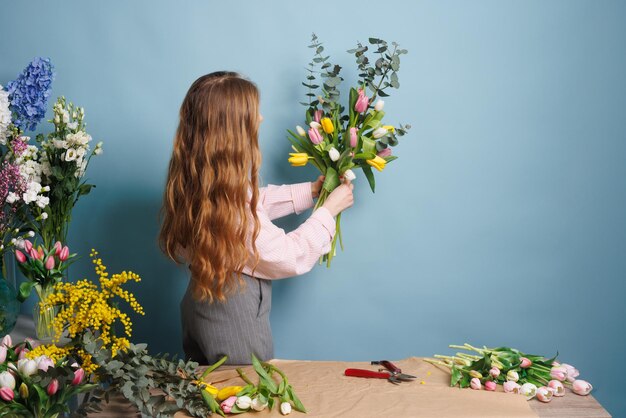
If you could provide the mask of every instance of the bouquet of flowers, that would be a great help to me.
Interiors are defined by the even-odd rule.
[[[507,347],[487,348],[476,348],[467,343],[461,346],[455,344],[448,347],[474,352],[475,354],[460,352],[455,356],[435,355],[436,360],[430,359],[424,359],[429,363],[447,368],[451,374],[451,386],[458,386],[462,388],[470,387],[476,390],[484,389],[490,391],[495,391],[498,385],[502,385],[505,392],[525,395],[529,400],[535,397],[542,402],[550,402],[553,397],[560,397],[565,395],[565,386],[569,386],[573,392],[579,395],[588,395],[592,389],[592,385],[583,380],[577,379],[579,372],[576,368],[568,364],[555,362],[556,356],[550,359],[537,355],[526,354],[516,349]]]
[[[400,67],[400,56],[408,52],[393,41],[391,50],[386,41],[369,37],[369,42],[378,58],[372,63],[366,53],[370,48],[359,43],[356,48],[347,51],[355,56],[359,74],[358,86],[350,88],[347,109],[340,104],[340,85],[344,78],[340,76],[341,66],[329,63],[329,56],[323,56],[324,48],[314,33],[310,47],[314,49],[315,55],[307,70],[308,74],[303,85],[308,88],[308,102],[300,102],[306,107],[305,118],[308,129],[296,126],[296,133],[288,129],[288,137],[295,152],[290,154],[289,162],[294,166],[304,166],[309,162],[326,177],[315,208],[322,206],[328,196],[340,183],[340,177],[353,181],[356,176],[353,169],[361,169],[366,177],[373,192],[375,188],[375,179],[372,168],[380,172],[392,161],[396,159],[390,148],[398,145],[398,137],[405,135],[410,125],[384,125],[384,102],[375,98],[390,96],[385,90],[389,88],[399,88],[398,72]],[[319,262],[326,261],[328,267],[336,252],[337,238],[343,250],[340,225],[341,219],[340,213],[336,220],[337,232],[332,242],[330,251]]]

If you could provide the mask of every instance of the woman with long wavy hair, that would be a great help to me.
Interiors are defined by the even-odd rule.
[[[289,185],[258,187],[261,158],[258,142],[258,131],[262,118],[259,112],[259,93],[255,84],[236,73],[221,71],[202,76],[193,83],[183,101],[168,172],[162,211],[162,224],[159,239],[162,250],[171,260],[189,265],[191,276],[187,290],[180,304],[183,334],[183,347],[187,357],[204,364],[215,362],[224,355],[228,355],[230,364],[249,364],[252,352],[264,361],[273,357],[273,345],[269,320],[271,305],[271,281],[307,273],[313,267],[320,256],[328,252],[335,232],[334,216],[353,204],[352,185],[346,181],[331,194],[325,203],[294,231],[287,233],[273,224],[271,220],[293,213],[300,213],[312,207],[322,185],[323,176],[312,182]]]

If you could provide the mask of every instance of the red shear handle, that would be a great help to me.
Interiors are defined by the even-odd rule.
[[[375,378],[389,379],[390,374],[386,372],[379,372],[361,369],[354,369],[350,368],[345,370],[345,375],[354,377]]]
[[[379,363],[384,367],[387,368],[390,372],[394,374],[401,373],[401,369],[399,368],[389,361],[385,360],[384,360]]]

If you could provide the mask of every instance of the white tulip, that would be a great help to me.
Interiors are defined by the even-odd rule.
[[[376,103],[374,107],[376,111],[381,111],[384,107],[385,102],[384,101],[379,99]]]
[[[12,348],[12,341],[11,336],[7,334],[6,337],[5,335],[0,343],[0,344],[4,345],[10,348],[11,346]],[[19,232],[19,231],[20,230],[16,231]]]
[[[329,151],[329,156],[332,161],[335,161],[339,160],[340,156],[340,154],[338,150],[336,148],[332,147]]]
[[[267,402],[263,403],[258,399],[260,398],[254,398],[251,403],[251,407],[256,411],[262,411],[267,406]]]
[[[6,359],[8,351],[8,349],[6,346],[2,345],[0,345],[0,363],[4,363]]]
[[[38,367],[37,364],[34,360],[26,359],[20,359],[22,360],[18,360],[17,368],[20,373],[26,376],[29,376],[37,372]]]
[[[527,400],[531,399],[535,396],[537,392],[537,388],[534,384],[530,383],[526,383],[521,386],[520,393],[521,394],[525,396],[526,396]]]
[[[356,176],[352,170],[350,169],[349,169],[345,171],[343,175],[345,179],[350,180],[348,181],[353,181],[356,177]]]
[[[15,389],[16,382],[14,377],[10,372],[6,371],[1,373],[0,374],[0,388],[2,388],[7,387],[11,389]]]
[[[292,408],[290,403],[288,402],[282,402],[280,406],[280,411],[282,415],[287,415],[290,413],[291,413]]]
[[[244,396],[237,397],[236,403],[237,407],[242,410],[246,410],[250,408],[252,403],[252,399],[248,396]]]
[[[313,121],[311,121],[309,125],[312,128],[316,128],[314,129],[320,130],[322,128],[320,123]]]
[[[378,139],[386,135],[387,135],[388,131],[386,128],[382,127],[375,129],[373,133],[373,138]]]
[[[307,136],[306,135],[306,132],[300,125],[296,126],[296,130],[298,134],[299,135],[303,137]]]
[[[513,370],[509,370],[511,371],[508,371],[506,377],[507,381],[517,382],[519,380],[519,376],[517,372]]]

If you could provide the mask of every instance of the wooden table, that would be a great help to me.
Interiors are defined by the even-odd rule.
[[[596,400],[593,396],[578,396],[573,394],[569,394],[564,398],[555,398],[552,402],[544,404],[536,400],[529,401],[528,404],[539,417],[604,418],[610,417],[610,415]],[[135,407],[129,403],[121,396],[112,398],[110,403],[102,406],[104,411],[90,415],[91,418],[120,418],[124,417],[131,418],[141,418],[141,414],[137,411]],[[11,334],[14,342],[20,341],[27,337],[34,338],[34,325],[31,318],[24,316],[20,316],[15,329]],[[223,366],[218,370],[226,370],[231,369],[234,367]],[[345,368],[354,367],[351,363],[345,362]],[[187,415],[183,413],[179,413],[175,417],[186,417]],[[304,417],[314,417],[312,413],[300,416]],[[307,368],[311,365],[315,365],[315,362],[307,362]],[[300,415],[299,413],[292,413],[294,417]],[[295,387],[297,392],[299,387]]]

